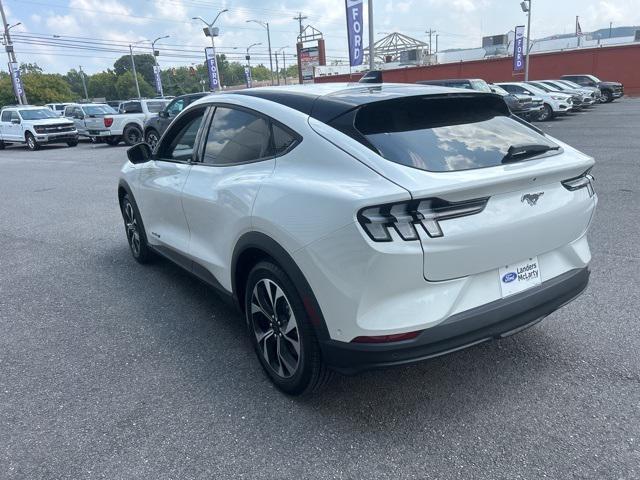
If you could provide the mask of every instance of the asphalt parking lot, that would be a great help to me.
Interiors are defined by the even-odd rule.
[[[166,261],[140,267],[130,256],[116,200],[116,177],[125,157],[125,148],[84,143],[75,148],[49,147],[37,152],[11,147],[0,153],[0,479],[157,479],[262,478],[599,479],[640,479],[640,243],[640,100],[626,99],[538,126],[598,159],[594,171],[600,203],[590,237],[593,256],[591,284],[581,297],[536,326],[516,336],[418,364],[336,379],[320,396],[296,400],[280,394],[264,376],[245,336],[240,316],[200,282]]]

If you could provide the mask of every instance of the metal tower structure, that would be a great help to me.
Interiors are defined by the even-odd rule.
[[[374,43],[374,59],[384,63],[388,61],[394,62],[399,61],[401,52],[428,47],[428,44],[419,40],[397,32],[393,32]],[[366,57],[369,53],[368,47],[364,49]]]

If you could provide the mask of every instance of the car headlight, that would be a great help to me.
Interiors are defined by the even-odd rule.
[[[34,129],[36,133],[41,133],[45,131],[45,127],[41,126],[34,126]]]

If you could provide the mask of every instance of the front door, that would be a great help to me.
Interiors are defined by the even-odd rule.
[[[138,204],[149,242],[154,245],[168,248],[186,256],[189,243],[189,229],[182,206],[182,191],[191,169],[196,154],[195,149],[196,141],[206,111],[206,107],[195,110],[181,119],[178,123],[171,126],[171,130],[159,146],[155,158],[142,167],[140,173],[140,188]]]

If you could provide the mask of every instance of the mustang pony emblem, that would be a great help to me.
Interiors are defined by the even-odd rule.
[[[544,192],[540,192],[538,193],[530,194],[526,194],[521,197],[521,202],[525,203],[525,201],[531,206],[535,206],[542,195],[544,195]]]

